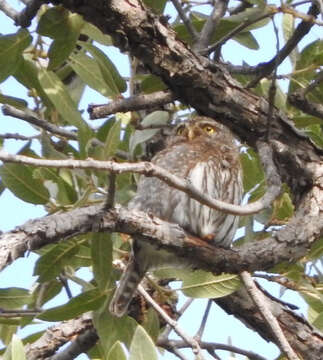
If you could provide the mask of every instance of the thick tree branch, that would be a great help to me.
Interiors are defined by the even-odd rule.
[[[240,274],[243,270],[251,271],[267,270],[276,264],[285,261],[294,261],[304,256],[313,242],[323,235],[323,193],[314,187],[313,192],[309,193],[300,207],[288,224],[273,236],[261,241],[249,243],[239,248],[239,251],[217,248],[203,241],[184,232],[178,225],[165,222],[153,216],[138,212],[131,212],[119,207],[109,210],[102,219],[101,231],[108,232],[119,232],[139,236],[144,240],[166,247],[175,252],[180,256],[190,257],[197,267],[219,274],[223,272]],[[31,221],[22,226],[2,235],[0,239],[0,269],[4,268],[17,258],[23,256],[26,251],[38,249],[48,244],[80,234],[91,232],[93,228],[93,222],[102,214],[100,205],[77,209],[66,213],[50,215],[42,219]],[[307,221],[304,223],[305,216]]]
[[[213,198],[195,188],[191,183],[172,174],[166,170],[155,165],[149,162],[135,163],[118,163],[111,161],[99,161],[91,159],[85,160],[49,160],[37,159],[21,155],[12,155],[0,149],[0,160],[7,162],[11,162],[18,163],[40,167],[47,167],[79,169],[93,169],[110,171],[116,174],[120,173],[129,172],[138,173],[147,176],[153,176],[158,178],[173,187],[186,193],[192,198],[203,204],[220,211],[238,215],[247,215],[256,213],[270,206],[272,201],[276,198],[280,190],[280,182],[275,171],[274,165],[270,157],[271,154],[270,149],[265,143],[261,143],[260,148],[268,153],[263,153],[264,164],[268,167],[269,179],[271,187],[262,198],[252,203],[242,206],[230,204]]]
[[[72,320],[62,322],[47,329],[45,332],[38,340],[31,344],[26,345],[25,349],[28,360],[35,360],[44,359],[49,357],[53,355],[59,348],[73,339],[77,336],[83,334],[88,330],[92,331],[93,327],[91,318],[88,312],[82,315],[82,316]]]
[[[88,110],[91,119],[96,119],[103,118],[111,114],[118,112],[124,112],[155,108],[169,103],[176,100],[176,96],[170,91],[159,91],[151,94],[142,94],[134,96],[124,99],[119,99],[112,102],[108,104],[102,105],[89,105]]]
[[[101,231],[107,232],[111,231],[127,233],[131,235],[141,236],[143,240],[157,243],[177,252],[179,256],[191,257],[197,267],[217,273],[226,272],[239,273],[243,270],[267,270],[279,262],[295,260],[305,255],[309,245],[315,237],[320,237],[319,228],[323,222],[312,219],[314,209],[309,197],[303,201],[308,205],[306,209],[301,209],[288,226],[278,232],[275,237],[270,238],[254,243],[249,243],[234,251],[216,248],[183,232],[177,225],[166,223],[155,217],[138,212],[131,212],[119,207],[111,210],[102,218]],[[50,215],[44,218],[28,222],[23,226],[1,236],[0,243],[0,263],[1,269],[27,251],[39,249],[47,244],[59,241],[78,234],[82,234],[92,231],[93,223],[100,211],[101,206],[92,206],[86,208],[76,209],[66,213]],[[279,322],[291,346],[307,360],[319,360],[323,349],[323,338],[312,329],[304,319],[298,317],[281,304],[269,298],[271,310]],[[253,305],[247,293],[240,289],[237,293],[215,301],[228,312],[236,315],[251,327],[256,328],[265,339],[273,340],[272,333],[268,328],[257,311],[253,310]],[[304,223],[304,212],[310,217],[308,222]]]
[[[289,343],[296,352],[301,354],[303,360],[321,360],[323,348],[323,335],[313,328],[303,317],[299,316],[280,303],[266,297],[266,301],[269,305],[271,311],[279,323]],[[253,329],[257,329],[258,334],[268,341],[275,341],[272,331],[264,321],[259,311],[254,305],[252,300],[244,287],[241,287],[238,291],[224,298],[215,299],[215,302],[225,311],[229,314],[234,314],[235,317],[239,319],[248,327]]]
[[[77,358],[77,356],[88,351],[96,344],[99,339],[95,329],[91,328],[82,333],[65,349],[50,358],[50,360],[69,360]]]

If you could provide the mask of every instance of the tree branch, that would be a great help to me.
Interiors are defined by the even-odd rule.
[[[254,303],[258,308],[266,323],[271,329],[273,333],[276,338],[280,348],[288,358],[290,360],[299,360],[298,356],[295,353],[288,342],[277,320],[270,311],[268,302],[266,304],[266,299],[263,295],[261,291],[257,288],[249,272],[243,271],[240,276],[244,284]]]
[[[75,132],[64,129],[52,124],[49,122],[38,118],[34,112],[28,109],[22,110],[9,105],[2,105],[2,111],[4,115],[11,116],[22,120],[26,122],[46,130],[55,135],[61,136],[73,140],[77,140],[77,133]]]
[[[270,174],[271,186],[262,198],[252,203],[242,206],[230,204],[213,198],[195,188],[191,183],[172,174],[166,170],[149,162],[133,163],[118,163],[111,161],[99,161],[91,159],[85,160],[49,160],[37,159],[21,155],[13,155],[8,153],[0,149],[0,160],[7,162],[11,162],[40,167],[47,167],[79,169],[89,169],[106,170],[116,174],[127,172],[139,173],[149,177],[153,176],[158,178],[169,185],[188,194],[192,198],[209,207],[227,213],[239,215],[247,215],[256,213],[269,206],[279,193],[280,188],[279,177],[277,178],[272,161],[270,161],[268,156],[270,152],[269,148],[264,142],[259,145],[261,151],[267,148],[268,154],[263,154],[262,158],[265,159],[265,164]]]
[[[91,328],[82,333],[66,348],[60,352],[50,358],[50,360],[68,360],[75,359],[79,355],[88,351],[96,344],[99,338],[94,328]]]
[[[111,114],[118,112],[122,112],[135,111],[144,109],[148,109],[161,106],[169,103],[176,100],[177,97],[170,91],[160,91],[150,94],[143,94],[134,96],[124,99],[119,99],[105,105],[88,105],[88,111],[91,120],[96,119],[103,118]]]
[[[227,9],[228,5],[228,0],[217,0],[210,15],[204,25],[202,29],[198,40],[194,47],[195,50],[199,52],[200,51],[208,46],[211,40],[213,34],[220,20],[224,15]]]
[[[190,336],[178,325],[177,321],[173,319],[157,304],[143,287],[143,286],[139,285],[138,287],[138,291],[145,299],[157,312],[166,322],[167,324],[171,326],[173,330],[177,333],[177,335],[181,337],[189,347],[191,347],[193,352],[197,358],[203,360],[204,358],[198,341],[194,338]]]
[[[232,352],[246,356],[248,359],[253,360],[266,360],[266,358],[251,351],[244,350],[239,348],[235,346],[224,344],[212,342],[208,342],[202,341],[200,343],[201,348],[205,350],[211,351],[218,350],[223,350]],[[157,341],[157,345],[167,348],[170,346],[174,348],[180,349],[181,348],[187,348],[187,344],[184,341],[180,340],[166,340],[168,341],[158,342]]]
[[[73,339],[76,336],[83,334],[88,330],[93,331],[93,327],[91,318],[88,312],[82,315],[82,316],[72,320],[62,322],[47,329],[45,332],[38,340],[31,344],[26,345],[25,349],[28,360],[34,360],[43,359],[47,358],[51,356],[62,346]]]
[[[193,44],[199,37],[199,35],[198,33],[191,22],[189,18],[188,19],[181,5],[178,0],[171,0],[178,13],[179,16],[182,20],[187,29],[193,40]]]
[[[24,10],[16,16],[15,21],[16,25],[18,25],[25,28],[30,26],[33,19],[37,14],[38,11],[45,1],[41,0],[32,0],[27,3],[27,4]]]

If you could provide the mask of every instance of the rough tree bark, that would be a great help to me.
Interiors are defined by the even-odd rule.
[[[61,4],[72,12],[77,12],[87,20],[112,37],[116,46],[138,58],[154,74],[160,76],[177,98],[196,109],[198,113],[214,118],[230,127],[242,141],[253,147],[259,139],[267,141],[269,104],[266,100],[251,93],[235,81],[223,65],[209,62],[206,58],[198,55],[176,37],[175,33],[167,24],[166,20],[148,11],[140,0],[99,0],[94,2],[89,0],[63,0],[51,2],[55,4]],[[292,261],[305,255],[309,247],[323,235],[323,153],[305,135],[294,129],[289,120],[281,111],[274,109],[270,125],[271,130],[270,145],[273,150],[275,162],[281,178],[291,189],[295,206],[295,214],[288,224],[271,237],[261,242],[245,245],[236,253],[226,250],[212,250],[206,245],[197,244],[177,228],[172,228],[179,236],[180,243],[169,244],[163,232],[156,234],[149,233],[149,217],[134,216],[133,220],[127,218],[126,227],[122,217],[127,215],[113,210],[104,217],[102,229],[126,232],[138,232],[147,236],[147,241],[158,241],[167,246],[178,246],[175,251],[187,253],[187,249],[183,245],[190,247],[198,245],[194,253],[200,267],[218,272],[224,271],[237,273],[244,269],[253,270],[265,270],[282,261]],[[50,227],[51,216],[36,223],[29,223],[24,227],[6,235],[8,239],[1,261],[2,265],[6,265],[29,249],[36,249],[61,237],[67,238],[77,233],[91,231],[89,219],[98,211],[94,208],[87,208],[79,211],[80,218],[70,213],[73,222],[66,227],[66,213],[64,229],[60,232],[58,226]],[[294,314],[280,303],[268,298],[272,311],[279,321],[291,346],[305,359],[321,360],[323,351],[323,338],[305,321]],[[227,312],[234,314],[268,341],[274,341],[272,334],[247,295],[242,291],[216,301]],[[109,216],[113,218],[111,227],[108,226]]]

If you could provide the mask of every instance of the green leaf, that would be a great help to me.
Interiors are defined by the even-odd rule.
[[[106,293],[102,292],[97,288],[95,288],[90,290],[86,291],[79,295],[73,298],[66,304],[61,306],[55,307],[45,311],[37,317],[40,319],[47,321],[57,321],[68,320],[76,317],[88,311],[96,310],[103,304],[106,299]]]
[[[34,169],[28,166],[20,164],[4,164],[0,169],[0,174],[3,182],[9,190],[15,194],[16,196],[24,201],[35,204],[46,204],[49,200],[49,193],[47,189],[43,186],[42,182],[34,178],[33,173]]]
[[[117,341],[111,348],[107,355],[106,360],[127,360],[127,357],[123,349],[122,345],[120,341]]]
[[[70,257],[77,253],[79,249],[79,244],[74,240],[62,242],[54,246],[37,260],[34,271],[34,275],[39,275],[38,281],[43,282],[51,280],[61,273],[62,269],[69,261]]]
[[[323,312],[321,312],[315,319],[312,324],[318,329],[322,331],[323,331]]]
[[[129,317],[125,316],[121,318],[117,318],[111,315],[107,308],[102,308],[102,310],[94,312],[93,320],[96,331],[97,330],[100,340],[101,345],[105,352],[107,354],[115,343],[117,341],[124,343],[127,347],[130,346],[131,341],[136,328],[137,324],[135,320]]]
[[[54,105],[56,109],[66,122],[78,128],[79,131],[78,134],[80,145],[83,157],[85,156],[85,147],[92,134],[91,130],[81,116],[79,111],[78,111],[74,102],[70,96],[64,85],[54,72],[50,71],[43,70],[39,72],[39,80],[42,87],[49,98]]]
[[[167,0],[143,0],[144,4],[153,10],[156,14],[162,14],[164,10]]]
[[[23,344],[21,340],[14,334],[12,339],[11,348],[11,360],[25,360],[26,358]]]
[[[250,148],[249,148],[240,155],[240,158],[243,169],[243,177],[244,191],[247,192],[254,188],[258,184],[264,182],[264,174],[261,163],[257,154]]]
[[[299,292],[303,297],[310,307],[314,309],[317,313],[322,313],[323,311],[323,296],[318,290],[313,287],[308,285],[307,287],[303,286],[302,285],[302,290]]]
[[[157,341],[158,336],[160,332],[160,324],[158,315],[154,309],[153,308],[149,308],[147,313],[145,314],[144,319],[143,326],[151,338],[155,341]]]
[[[301,52],[298,57],[295,68],[296,72],[291,79],[289,88],[288,93],[290,94],[298,89],[307,87],[313,80],[316,75],[318,67],[323,65],[323,40],[316,40],[305,47]],[[320,103],[322,98],[321,87],[317,85],[312,91],[307,94],[307,100],[311,102],[315,102]]]
[[[63,286],[62,282],[55,279],[42,284],[37,284],[37,288],[33,291],[32,295],[33,299],[33,303],[29,304],[31,308],[33,304],[37,304],[37,306],[41,306],[59,294]]]
[[[282,22],[283,35],[284,37],[285,43],[288,41],[293,34],[295,29],[295,20],[293,15],[284,13],[283,15]],[[297,60],[298,55],[298,51],[296,46],[294,49],[289,55],[291,61],[293,69],[295,65]]]
[[[310,251],[307,255],[306,258],[310,260],[314,260],[319,259],[322,255],[323,257],[323,236],[316,241],[314,243],[311,247]]]
[[[317,146],[319,146],[322,150],[323,148],[323,131],[321,126],[316,124],[317,125],[311,125],[306,128],[306,132]]]
[[[163,90],[167,89],[167,85],[161,80],[161,78],[154,75],[146,75],[144,79],[141,83],[141,89],[145,94],[149,94],[154,92]]]
[[[70,260],[70,261],[68,265],[73,268],[76,269],[80,268],[81,267],[88,267],[92,265],[91,250],[88,246],[81,245],[79,248],[79,251],[75,254],[73,256]]]
[[[240,43],[242,45],[248,48],[253,50],[257,50],[259,49],[259,45],[255,37],[253,36],[251,32],[242,32],[233,37],[233,39]]]
[[[293,119],[295,126],[302,128],[312,125],[314,125],[318,124],[323,125],[323,119],[322,119],[305,114],[301,114],[303,115],[294,116]]]
[[[71,54],[69,58],[70,60],[70,64],[73,69],[88,86],[99,92],[104,96],[109,97],[113,97],[115,94],[114,90],[109,87],[104,80],[99,66],[97,62],[92,58],[81,52],[75,54]]]
[[[76,44],[77,39],[73,39],[69,36],[65,38],[67,39],[57,39],[52,42],[49,49],[48,54],[49,61],[47,69],[49,70],[53,70],[61,65],[67,59],[74,49]]]
[[[26,108],[28,105],[28,103],[23,99],[18,98],[1,94],[0,95],[0,103],[4,104],[8,104],[17,108],[20,109]]]
[[[276,84],[276,92],[275,96],[274,105],[280,109],[285,110],[286,108],[286,95],[281,89],[279,85],[280,84]],[[267,98],[271,84],[271,81],[266,79],[262,79],[260,83],[260,90],[258,85],[259,92],[259,95],[263,96]]]
[[[21,29],[15,34],[4,35],[0,36],[0,82],[4,81],[7,77],[15,73],[15,72],[21,63],[22,59],[22,51],[29,46],[32,40],[30,33],[25,29]]]
[[[183,281],[183,285],[181,289],[186,296],[196,298],[217,298],[226,296],[232,293],[238,289],[241,284],[239,276],[230,274],[224,274],[217,276],[215,276],[211,273],[200,270],[198,270],[184,276]]]
[[[286,223],[290,217],[294,214],[294,206],[288,192],[284,192],[281,196],[274,201],[273,206],[272,223],[277,224],[279,224]]]
[[[104,153],[102,159],[106,160],[114,156],[118,148],[120,142],[121,122],[122,121],[116,121],[112,126],[109,132],[104,145],[104,150],[103,148]]]
[[[62,7],[52,7],[47,10],[41,17],[38,24],[36,31],[41,35],[50,37],[54,39],[65,39],[70,36],[78,38],[80,30],[84,23],[85,23],[81,16],[75,13],[72,13]]]
[[[28,290],[22,288],[12,287],[10,288],[4,288],[0,289],[0,306],[1,308],[12,309],[18,309],[25,305],[30,303],[32,301],[32,297]]]
[[[127,86],[126,82],[120,75],[116,67],[106,55],[106,54],[94,45],[87,42],[80,42],[83,48],[90,52],[90,53],[97,62],[99,66],[104,80],[109,88],[113,91],[115,96],[117,96],[121,93],[127,91]]]
[[[76,14],[68,13],[64,23],[60,25],[61,27],[59,31],[62,32],[65,27],[65,32],[64,36],[54,36],[54,40],[50,46],[48,53],[49,61],[48,70],[52,70],[60,66],[68,57],[74,49],[77,41],[79,37],[81,29],[84,24],[84,20],[80,16]]]
[[[133,134],[130,139],[129,146],[129,151],[132,155],[133,154],[135,150],[137,145],[146,141],[153,137],[158,131],[158,129],[148,129],[146,130],[136,130]],[[169,116],[168,112],[162,111],[156,111],[151,113],[144,118],[141,123],[142,126],[157,125],[165,125],[167,124],[169,120]]]
[[[144,328],[138,325],[135,332],[133,339],[130,346],[129,353],[129,360],[158,360],[158,357],[155,345],[149,336],[144,329]]]
[[[93,40],[103,45],[109,46],[114,44],[113,43],[112,38],[108,35],[102,33],[100,29],[99,29],[95,26],[94,25],[87,22],[86,22],[81,31],[82,33],[86,35]]]
[[[92,235],[91,247],[91,251],[93,264],[93,269],[94,277],[98,285],[99,289],[104,290],[108,287],[111,275],[112,263],[112,242],[109,234],[101,233],[97,233]]]
[[[32,56],[29,54],[25,54],[22,60],[20,65],[16,71],[13,75],[19,82],[27,88],[31,90],[36,91],[37,94],[41,99],[47,107],[51,108],[52,104],[40,84],[38,77],[39,70],[32,59]]]

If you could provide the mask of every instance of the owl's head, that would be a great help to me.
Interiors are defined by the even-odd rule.
[[[175,128],[175,135],[184,139],[187,141],[193,141],[201,137],[205,139],[209,138],[214,139],[221,139],[225,138],[226,140],[233,141],[233,136],[231,132],[228,128],[212,119],[207,117],[199,116],[180,124]]]

